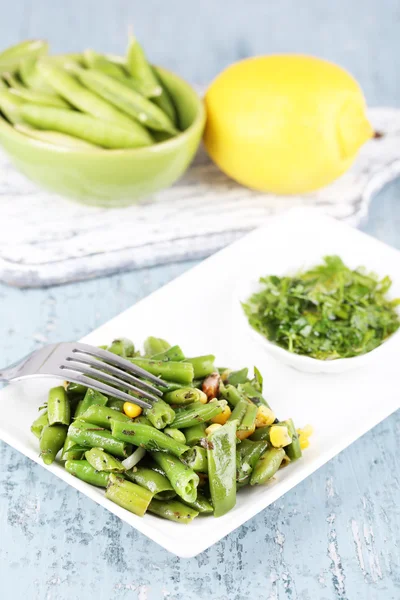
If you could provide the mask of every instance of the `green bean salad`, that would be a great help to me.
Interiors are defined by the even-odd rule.
[[[104,55],[89,49],[80,54],[48,55],[48,43],[40,40],[26,41],[0,52],[0,106],[1,116],[18,131],[27,136],[66,149],[85,150],[120,149],[145,147],[171,138],[179,133],[179,120],[173,97],[163,81],[161,73],[157,68],[150,65],[141,46],[135,37],[131,35],[125,57]]]
[[[111,345],[102,347],[125,358],[168,383],[168,387],[162,389],[163,396],[143,411],[135,402],[125,402],[71,382],[51,389],[46,403],[31,427],[32,433],[39,439],[40,453],[45,464],[50,465],[60,452],[60,459],[68,473],[92,485],[103,488],[107,498],[135,514],[142,516],[148,511],[160,517],[180,523],[189,523],[200,514],[222,516],[235,507],[237,491],[242,487],[267,484],[281,468],[300,458],[309,441],[312,430],[310,426],[297,431],[291,418],[280,422],[263,395],[263,379],[256,367],[251,379],[246,368],[237,371],[216,367],[214,355],[187,358],[179,346],[172,346],[160,338],[150,337],[145,342],[143,355],[136,351],[133,343],[125,338],[114,340]]]

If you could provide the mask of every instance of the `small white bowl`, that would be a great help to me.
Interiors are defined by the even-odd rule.
[[[300,371],[312,373],[341,373],[350,370],[363,367],[369,364],[373,361],[382,359],[389,348],[391,348],[394,340],[398,340],[400,329],[392,335],[379,346],[373,350],[365,354],[353,357],[328,360],[322,360],[294,353],[287,350],[269,340],[250,325],[241,305],[242,302],[247,302],[251,295],[261,290],[262,286],[259,282],[257,277],[253,277],[248,274],[248,278],[240,281],[237,287],[237,292],[234,296],[235,312],[244,333],[252,339],[258,346],[283,363]],[[279,275],[283,275],[292,273],[304,268],[304,264],[297,269],[289,269],[283,273],[273,273]],[[314,265],[321,263],[323,258],[317,258],[311,263]],[[259,273],[260,277],[268,273]]]

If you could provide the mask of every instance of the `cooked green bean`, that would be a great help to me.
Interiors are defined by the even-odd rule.
[[[184,387],[179,389],[165,393],[163,397],[165,401],[169,404],[176,405],[186,405],[191,404],[195,402],[199,402],[203,404],[207,403],[207,397],[205,393],[200,390],[196,388]]]
[[[243,369],[235,371],[233,371],[229,374],[227,382],[230,385],[237,386],[238,384],[242,384],[246,382],[248,379],[248,368],[243,368]]]
[[[96,150],[101,151],[101,148],[90,143],[66,134],[54,131],[40,130],[35,129],[26,125],[16,124],[15,129],[29,137],[51,145],[60,147],[65,149],[82,150]]]
[[[149,505],[152,498],[152,493],[140,486],[131,482],[125,480],[119,476],[110,473],[106,493],[106,497],[122,507],[137,515],[142,517],[145,513]]]
[[[251,474],[256,464],[263,453],[264,453],[268,446],[268,441],[252,441],[248,439],[244,439],[237,447],[236,453],[237,473],[236,479],[238,484],[242,486],[249,483]]]
[[[90,448],[97,447],[101,448],[120,458],[125,458],[132,453],[132,445],[116,438],[108,431],[92,423],[88,423],[77,419],[75,422],[71,424],[68,430],[68,437],[80,445],[85,446]],[[121,426],[127,424],[120,422]]]
[[[152,360],[173,361],[181,361],[185,360],[185,356],[184,356],[183,352],[179,346],[175,345],[176,346],[171,347],[166,350],[152,356]]]
[[[116,420],[124,422],[131,422],[130,418],[122,412],[117,411],[109,406],[102,406],[94,404],[87,408],[85,412],[79,414],[79,419],[83,421],[88,422],[103,428],[111,430],[111,419]]]
[[[192,469],[196,472],[201,472],[208,473],[208,468],[207,453],[206,449],[200,446],[193,446],[182,457],[186,464]]]
[[[134,482],[146,489],[148,489],[154,496],[156,498],[160,500],[169,500],[177,495],[168,479],[160,473],[150,468],[138,466],[126,472],[126,476]]]
[[[292,438],[292,442],[284,448],[287,455],[292,462],[298,459],[302,456],[302,452],[298,435],[292,419],[288,419],[278,424],[287,427],[288,431]]]
[[[151,455],[155,462],[161,467],[177,494],[185,501],[192,502],[196,499],[197,493],[197,487],[199,483],[199,479],[198,475],[177,457],[173,455],[159,452],[152,452]]]
[[[151,426],[135,422],[123,423],[123,422],[111,420],[111,427],[112,435],[119,440],[129,442],[137,446],[141,446],[147,450],[155,450],[159,452],[169,452],[179,457],[190,448],[188,446],[177,441]]]
[[[250,481],[250,485],[259,485],[264,483],[273,477],[279,468],[285,455],[285,452],[283,448],[271,448],[262,455],[256,464],[252,473]]]
[[[214,364],[215,356],[211,355],[205,355],[192,358],[186,358],[184,362],[188,362],[193,365],[194,373],[194,378],[204,378],[212,373],[216,371]]]
[[[68,433],[64,444],[63,449],[61,456],[61,461],[74,460],[79,460],[83,458],[86,451],[87,451],[87,447],[79,445],[69,438]]]
[[[152,426],[151,422],[142,414],[134,419],[133,422],[136,423],[143,424],[148,426]]]
[[[93,448],[85,452],[85,458],[92,467],[97,471],[102,471],[110,473],[124,473],[125,469],[121,462],[117,459],[109,454],[105,452],[100,448]]]
[[[184,444],[186,444],[186,439],[184,433],[178,429],[172,428],[167,428],[163,430],[163,433]]]
[[[246,382],[238,385],[238,391],[245,396],[255,404],[259,406],[259,405],[263,405],[270,409],[269,403],[265,399],[260,391],[255,388],[251,382]]]
[[[171,424],[171,428],[187,428],[202,422],[207,422],[222,412],[226,405],[226,401],[222,400],[215,400],[204,404],[197,402],[181,408],[177,408],[175,411],[176,414],[175,419]]]
[[[151,403],[152,404],[151,408],[145,409],[144,412],[145,415],[156,429],[163,429],[174,421],[175,413],[173,409],[162,399],[159,399]]]
[[[90,388],[86,388],[86,392],[84,397],[78,404],[75,410],[74,417],[77,418],[87,410],[90,406],[95,405],[102,406],[106,406],[108,400],[106,396],[97,391]]]
[[[135,347],[133,343],[130,339],[126,338],[120,338],[114,340],[110,345],[106,347],[107,351],[111,352],[124,358],[131,357],[135,357]]]
[[[146,58],[144,51],[142,47],[134,36],[130,35],[127,52],[126,62],[128,71],[134,79],[138,83],[143,94],[151,98],[158,97],[162,94],[162,88],[159,82]]]
[[[67,382],[65,387],[67,394],[70,399],[74,399],[81,396],[83,397],[86,393],[88,388],[82,385],[83,384],[79,384],[72,382]]]
[[[194,518],[198,516],[199,512],[177,500],[162,501],[154,499],[149,503],[148,511],[161,517],[176,522],[186,524],[190,523]]]
[[[23,106],[25,105],[25,101],[14,94],[8,89],[0,89],[0,110],[5,116],[11,124],[17,124],[23,122],[22,111]]]
[[[238,437],[240,437],[240,432],[245,433],[251,431],[252,433],[255,429],[255,424],[257,413],[257,407],[252,403],[248,402],[247,408],[241,421],[238,427]],[[236,408],[236,406],[232,414],[232,416]]]
[[[222,397],[228,400],[229,404],[235,407],[242,401],[243,405],[244,395],[239,392],[237,388],[232,385],[220,385],[220,393]]]
[[[171,347],[169,343],[161,338],[157,338],[150,335],[144,342],[144,351],[147,357],[151,357],[154,355],[165,352],[167,350]]]
[[[28,58],[34,59],[48,52],[48,43],[42,40],[28,40],[8,48],[0,53],[0,72],[9,71],[15,71],[19,67],[21,60]]]
[[[107,403],[107,407],[117,411],[119,412],[123,412],[123,409],[124,401],[116,398],[109,398],[108,402]]]
[[[129,88],[125,85],[117,80],[103,73],[92,70],[87,70],[79,68],[74,68],[74,72],[82,84],[88,88],[88,93],[98,94],[105,103],[109,102],[112,106],[133,118],[137,120],[136,121],[149,128],[158,131],[164,131],[168,133],[174,134],[178,133],[175,127],[169,118],[161,109],[139,93]]]
[[[55,460],[56,456],[63,446],[67,435],[67,427],[63,425],[47,425],[43,427],[40,439],[40,450],[42,459],[45,464],[49,465]]]
[[[66,392],[63,386],[53,387],[49,392],[47,405],[49,425],[64,425],[69,426],[71,418],[69,400]]]
[[[255,441],[264,440],[268,442],[270,442],[270,432],[271,426],[264,426],[266,427],[261,427],[256,429],[254,433],[249,437],[250,440]]]
[[[109,473],[105,472],[100,472],[96,470],[89,464],[87,460],[67,460],[65,463],[65,468],[69,473],[82,480],[93,485],[106,488],[108,484]]]
[[[214,431],[207,436],[207,450],[209,482],[212,501],[214,508],[214,516],[217,517],[224,515],[235,506],[236,502],[236,421],[227,422],[227,423]]]
[[[183,428],[183,432],[186,438],[186,444],[189,446],[193,446],[199,444],[201,440],[206,437],[205,431],[206,427],[206,423],[197,423],[197,424],[187,428]]]
[[[164,362],[140,357],[137,357],[128,359],[133,363],[154,375],[158,376],[167,381],[177,382],[183,384],[189,384],[192,382],[194,374],[193,367],[190,363],[173,361]]]
[[[237,421],[239,425],[242,421],[246,413],[247,409],[249,405],[248,401],[244,398],[241,398],[239,402],[235,405],[234,404],[234,409],[231,414],[228,420],[231,421]]]
[[[48,425],[48,420],[47,409],[46,409],[38,416],[32,424],[31,427],[31,432],[39,439],[40,439],[43,428],[47,425]]]
[[[212,505],[210,501],[202,494],[198,491],[197,497],[194,502],[184,502],[189,506],[195,510],[202,514],[212,514],[214,510]]]
[[[123,127],[111,121],[97,119],[89,115],[69,110],[23,103],[21,109],[21,119],[39,129],[52,130],[71,135],[102,147],[111,149],[136,148],[150,145],[152,141],[145,131],[136,130],[131,127]],[[7,93],[3,90],[0,94]]]

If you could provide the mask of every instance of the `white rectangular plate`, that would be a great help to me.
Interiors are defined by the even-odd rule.
[[[259,350],[247,336],[238,318],[235,303],[238,281],[253,273],[268,274],[319,261],[326,254],[338,254],[351,266],[364,265],[382,275],[389,274],[393,279],[393,293],[400,296],[400,252],[395,250],[360,232],[308,209],[297,210],[269,219],[263,228],[253,232],[154,293],[87,336],[84,341],[98,345],[106,343],[119,336],[131,337],[138,345],[149,335],[159,336],[181,345],[187,355],[215,353],[219,365],[237,367],[257,365],[264,376],[265,394],[279,418],[293,417],[298,427],[311,422],[315,431],[310,448],[305,453],[303,459],[281,471],[274,482],[264,487],[241,490],[235,509],[221,518],[199,518],[186,527],[148,515],[141,519],[107,500],[103,492],[71,476],[58,463],[46,468],[179,557],[193,557],[225,536],[269,505],[399,407],[400,370],[398,366],[399,342],[390,344],[383,361],[381,356],[367,368],[334,375],[301,373],[281,364]],[[37,414],[37,408],[46,399],[51,379],[11,385],[0,391],[2,414],[0,425],[0,438],[41,465],[37,441],[30,432],[30,425]]]

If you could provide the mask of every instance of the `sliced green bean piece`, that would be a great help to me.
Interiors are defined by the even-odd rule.
[[[288,419],[277,424],[287,427],[288,431],[292,438],[291,444],[287,445],[284,449],[287,455],[292,462],[298,459],[302,456],[302,451],[300,445],[299,437],[298,435],[292,419]]]
[[[48,43],[42,40],[28,40],[8,48],[0,53],[0,72],[7,71],[14,71],[18,69],[21,60],[28,58],[34,59],[48,52]]]
[[[107,406],[102,406],[94,404],[87,408],[85,412],[79,414],[79,419],[86,422],[92,423],[100,427],[111,430],[111,419],[116,420],[124,422],[131,422],[130,418],[122,412],[116,411],[112,408]]]
[[[255,441],[264,440],[268,442],[269,444],[270,440],[270,432],[271,426],[264,426],[266,427],[261,427],[256,429],[254,433],[249,437],[250,440]]]
[[[175,411],[175,420],[171,423],[171,427],[180,429],[190,427],[202,422],[207,422],[222,412],[226,405],[226,401],[222,400],[214,400],[204,404],[197,402],[181,408],[177,408]]]
[[[271,448],[262,455],[256,464],[252,473],[250,481],[250,486],[263,484],[274,476],[280,466],[285,455],[285,452],[283,448]]]
[[[88,70],[77,68],[73,70],[80,82],[90,90],[115,107],[136,120],[143,125],[151,129],[159,131],[164,131],[173,134],[179,133],[169,118],[161,109],[139,93],[129,88],[122,83],[105,74],[92,70]]]
[[[100,471],[116,473],[124,473],[125,469],[121,462],[117,459],[109,454],[105,452],[100,448],[93,448],[85,452],[85,457],[88,462],[96,471]]]
[[[156,429],[163,429],[174,421],[175,413],[173,409],[162,399],[158,399],[152,403],[151,408],[143,410],[145,415]]]
[[[74,441],[69,438],[68,433],[64,444],[62,453],[61,458],[62,461],[73,460],[79,460],[83,458],[84,454],[87,450],[87,447],[78,445]]]
[[[240,438],[240,432],[254,431],[255,427],[255,423],[257,414],[257,407],[252,403],[248,402],[246,410],[242,419],[238,427],[238,433]],[[232,416],[236,408],[236,406],[232,414]]]
[[[212,514],[214,510],[212,505],[210,501],[202,494],[198,492],[197,497],[195,501],[190,503],[186,502],[184,503],[186,504],[195,510],[202,514]]]
[[[258,460],[268,447],[268,441],[251,441],[248,439],[244,439],[237,447],[236,453],[237,473],[237,483],[241,485],[245,485],[249,483],[251,474]]]
[[[92,423],[88,423],[77,419],[68,429],[68,436],[77,444],[91,448],[96,447],[101,448],[120,458],[125,458],[132,453],[132,446],[130,443],[126,443],[112,436],[109,431],[102,428]],[[121,426],[127,424],[120,422]]]
[[[31,432],[39,439],[40,439],[43,428],[47,425],[48,425],[48,420],[47,409],[46,409],[38,416],[32,424],[31,427]]]
[[[164,475],[150,468],[144,467],[134,467],[133,469],[126,472],[126,476],[135,483],[150,491],[158,500],[169,500],[177,495],[169,481]]]
[[[49,392],[47,405],[49,425],[69,425],[71,420],[69,399],[63,386],[53,387]]]
[[[168,452],[180,456],[190,448],[186,445],[181,443],[166,435],[153,427],[135,422],[123,423],[125,422],[111,420],[112,435],[116,438],[123,441],[130,442],[136,446],[140,446],[148,450],[155,450],[159,452]]]
[[[87,410],[90,406],[94,405],[105,406],[108,401],[107,397],[99,392],[90,388],[85,388],[86,393],[84,397],[78,404],[75,411],[74,417],[77,418]]]
[[[144,351],[147,357],[151,357],[160,353],[163,353],[171,347],[169,343],[161,338],[157,338],[150,335],[144,342]]]
[[[242,384],[248,381],[248,368],[244,368],[242,369],[237,371],[233,371],[229,374],[228,379],[228,384],[230,385],[237,386],[238,384]]]
[[[162,94],[162,88],[159,82],[146,58],[144,51],[142,47],[134,36],[130,34],[127,52],[126,62],[128,71],[133,78],[137,81],[140,86],[140,88],[146,96],[153,98],[158,97]]]
[[[65,468],[69,473],[82,480],[93,485],[106,488],[108,484],[109,477],[109,473],[105,472],[100,472],[96,470],[85,460],[67,460],[65,463]]]
[[[204,404],[207,403],[207,397],[205,393],[200,390],[196,388],[187,387],[183,387],[173,391],[168,392],[164,394],[164,399],[168,404],[177,405],[186,405],[191,404],[195,402],[199,402]]]
[[[171,428],[167,428],[163,430],[165,434],[180,442],[184,444],[186,444],[186,439],[184,433],[178,429]]]
[[[110,474],[106,491],[106,497],[122,507],[139,516],[144,516],[152,498],[152,493],[140,486],[124,479],[114,474]]]
[[[102,147],[112,149],[135,148],[147,146],[152,143],[152,138],[144,131],[137,130],[131,127],[123,127],[113,122],[96,118],[74,111],[25,103],[22,103],[21,112],[22,120],[39,129],[52,130],[76,137]],[[0,94],[0,109],[2,108],[1,95],[7,93],[3,90]],[[17,113],[17,121],[14,117],[14,122],[19,122]]]
[[[176,500],[162,501],[154,499],[149,503],[148,511],[158,516],[178,523],[187,524],[191,522],[194,518],[198,516],[199,512],[191,507]]]
[[[187,428],[182,429],[186,439],[186,444],[189,446],[194,446],[199,444],[201,440],[206,437],[205,431],[206,427],[206,423],[197,423],[197,424]]]
[[[193,367],[190,363],[171,361],[165,362],[139,357],[129,359],[132,363],[137,365],[154,375],[159,376],[167,381],[178,382],[182,384],[189,384],[192,382],[194,373]]]
[[[207,450],[200,446],[194,446],[184,454],[182,458],[188,466],[196,472],[201,472],[208,473]]]
[[[63,446],[67,435],[67,427],[63,425],[46,425],[42,431],[40,439],[40,449],[43,462],[48,465],[52,463]]]
[[[220,392],[221,396],[227,400],[231,406],[235,407],[241,402],[243,403],[244,398],[243,394],[241,394],[237,388],[229,384],[225,386],[224,384],[220,384]]]
[[[81,396],[83,397],[86,393],[88,388],[80,384],[79,384],[72,382],[67,382],[65,387],[67,394],[70,399],[74,399]]]
[[[188,362],[193,365],[194,373],[194,378],[200,378],[202,379],[216,371],[214,364],[215,356],[211,355],[205,355],[192,358],[186,358],[184,362]]]
[[[0,110],[5,116],[11,124],[23,123],[22,110],[23,106],[25,105],[25,101],[14,94],[8,89],[0,89]]]
[[[107,407],[117,411],[119,412],[123,412],[124,401],[116,398],[109,398],[108,402],[107,403]]]
[[[179,346],[176,345],[164,351],[159,353],[152,356],[152,360],[161,360],[166,362],[169,361],[181,361],[185,360],[185,356],[184,356],[183,352]]]
[[[172,455],[159,452],[152,452],[151,455],[155,462],[161,467],[177,494],[185,501],[192,502],[197,498],[197,487],[199,483],[199,479],[198,475],[177,457]]]
[[[224,515],[236,505],[236,421],[229,422],[217,429],[207,436],[207,450],[209,482],[212,501],[214,508],[214,516],[217,517]]]
[[[120,338],[114,340],[106,349],[111,352],[124,358],[131,357],[135,357],[135,347],[133,343],[130,339],[126,338]]]
[[[135,423],[144,424],[142,425],[152,426],[152,425],[148,418],[143,415],[141,415],[137,417],[132,421]]]
[[[239,402],[235,406],[228,420],[229,421],[236,421],[240,424],[242,421],[246,413],[249,404],[247,400],[243,398],[241,398]]]
[[[251,382],[246,382],[238,385],[238,391],[243,394],[251,400],[254,404],[258,405],[263,405],[270,409],[270,407],[268,403],[263,396],[261,392],[257,390]]]

